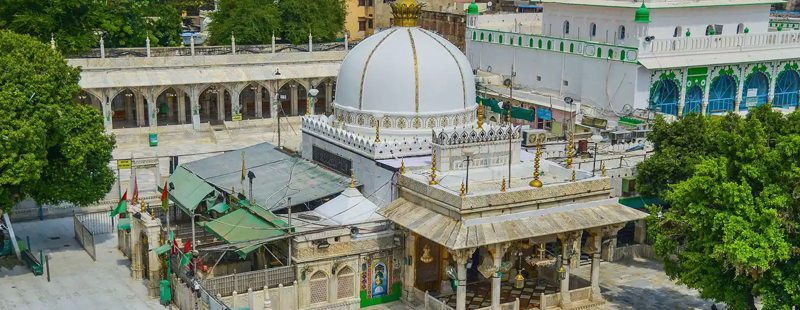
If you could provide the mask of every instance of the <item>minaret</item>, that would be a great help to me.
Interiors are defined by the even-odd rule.
[[[468,7],[467,11],[466,24],[466,28],[468,29],[473,29],[477,27],[477,22],[479,14],[479,9],[476,3],[473,1]],[[469,35],[469,30],[468,31],[467,35],[468,33]]]
[[[643,38],[648,36],[648,32],[650,20],[650,13],[648,8],[647,10],[645,3],[643,2],[639,9],[636,9],[634,22],[637,24],[635,29],[636,33],[636,37]]]

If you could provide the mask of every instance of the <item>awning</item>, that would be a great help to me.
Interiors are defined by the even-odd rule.
[[[179,206],[188,212],[193,212],[200,203],[207,198],[215,193],[214,188],[208,184],[202,179],[181,166],[177,168],[168,179],[168,183],[173,183],[174,188],[168,192],[171,199]]]
[[[647,214],[620,204],[612,199],[554,207],[550,208],[467,220],[457,220],[411,202],[401,197],[377,212],[397,224],[449,249],[464,249],[510,241],[526,239],[623,223],[644,218]]]
[[[231,209],[230,208],[227,203],[223,202],[220,202],[208,210],[208,213],[212,212],[210,211],[215,211],[219,213],[224,213]]]
[[[656,197],[630,197],[628,198],[620,198],[619,203],[632,208],[637,209],[645,209],[645,206],[654,205],[664,205],[669,204],[660,198]]]
[[[239,209],[204,225],[205,229],[212,234],[230,244],[235,244],[237,254],[244,258],[251,252],[256,249],[268,238],[284,235],[284,231],[271,223],[262,220],[258,217],[252,214],[246,209]]]
[[[118,230],[127,230],[131,229],[131,219],[129,218],[121,218],[119,219],[118,220],[118,225],[117,223]]]
[[[169,251],[170,251],[171,247],[172,246],[168,243],[167,243],[155,248],[151,249],[156,255],[160,255]]]

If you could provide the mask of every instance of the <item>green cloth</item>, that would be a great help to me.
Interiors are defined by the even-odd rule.
[[[181,259],[178,266],[187,265],[190,263],[191,259],[191,254],[189,253],[185,253],[187,254],[182,255]]]
[[[620,204],[636,209],[645,209],[645,206],[654,205],[664,205],[668,204],[667,202],[658,197],[631,197],[627,198],[620,198],[619,201]]]
[[[280,236],[285,234],[282,228],[270,222],[262,220],[261,216],[255,216],[246,209],[238,209],[206,224],[205,229],[212,234],[230,244],[235,244],[237,254],[244,258],[251,252],[256,249],[268,238]],[[262,216],[273,217],[277,219],[271,212],[262,209]]]
[[[150,250],[153,251],[156,255],[160,255],[170,251],[171,247],[172,246],[168,243],[167,243],[155,248]]]
[[[122,218],[118,220],[118,222],[117,226],[119,230],[126,230],[131,229],[131,219],[129,218]]]
[[[230,207],[224,202],[220,202],[208,210],[208,213],[212,212],[210,211],[215,211],[219,213],[224,213],[230,210]]]
[[[520,107],[513,107],[511,113],[512,111],[511,115],[513,119],[517,119],[530,121],[534,121],[534,111]]]
[[[127,201],[125,200],[120,200],[117,207],[111,211],[110,216],[113,217],[119,214],[123,214],[127,212],[127,207],[126,209]]]
[[[169,196],[182,208],[188,212],[194,212],[197,206],[215,192],[214,188],[199,177],[182,167],[178,167],[169,178],[168,182],[173,183],[175,188],[169,192]]]

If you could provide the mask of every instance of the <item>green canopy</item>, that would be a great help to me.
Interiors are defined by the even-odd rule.
[[[193,212],[197,206],[215,192],[214,188],[199,177],[181,166],[177,168],[169,178],[168,183],[173,183],[174,189],[169,190],[169,195],[180,207],[189,212]]]
[[[153,251],[156,255],[160,255],[163,254],[167,252],[171,249],[171,245],[168,243],[167,243],[155,248],[150,250]]]
[[[638,197],[620,198],[619,203],[626,206],[636,209],[645,209],[645,206],[652,205],[664,205],[668,204],[667,202],[658,197],[646,197],[636,196]]]
[[[117,224],[118,230],[127,230],[131,229],[131,219],[129,218],[120,218]]]
[[[228,243],[235,244],[237,253],[243,258],[249,253],[258,248],[264,239],[284,235],[282,228],[263,220],[259,217],[252,214],[246,209],[238,209],[215,220],[205,224],[205,229],[212,234]],[[271,214],[271,212],[261,209],[265,212]]]
[[[210,211],[215,211],[219,213],[224,213],[230,210],[230,208],[227,203],[223,202],[220,202],[208,210],[208,213],[212,212]]]

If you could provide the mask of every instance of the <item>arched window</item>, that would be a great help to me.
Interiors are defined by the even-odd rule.
[[[675,28],[673,35],[673,37],[680,37],[682,33],[682,30],[680,26],[679,26]]]
[[[483,41],[484,39],[484,33],[481,33],[480,36],[480,40]]]
[[[684,104],[683,115],[690,113],[702,113],[703,90],[700,86],[696,85],[690,88],[686,93],[685,101]]]
[[[800,76],[795,70],[789,70],[781,73],[778,78],[775,87],[775,92],[773,102],[773,106],[778,107],[783,107],[798,106],[798,92],[800,89]]]
[[[477,33],[475,32],[473,32],[472,35],[472,40],[475,41],[476,39],[476,37]]]
[[[624,25],[620,25],[618,29],[619,37],[620,40],[624,40],[626,36],[625,30],[625,26]]]
[[[745,27],[743,23],[739,23],[741,24],[738,24],[736,33],[739,34],[744,33],[744,31]]]
[[[547,49],[550,50],[552,49],[552,41],[548,40],[547,43]]]
[[[310,279],[309,283],[310,293],[310,303],[314,304],[327,302],[328,298],[328,279],[326,274],[322,271],[317,270]]]
[[[713,25],[708,25],[705,31],[705,35],[707,36],[716,34],[716,32]]]
[[[338,286],[337,299],[354,298],[355,296],[355,274],[352,269],[348,265],[340,270],[337,274],[337,284]]]
[[[542,40],[540,40],[542,39],[538,40],[538,44],[537,45],[540,50],[542,47]]]
[[[608,56],[606,56],[610,59],[613,59],[614,55],[614,53],[613,49],[609,49],[608,52]]]
[[[724,74],[711,84],[709,92],[707,114],[715,114],[724,113],[728,111],[732,111],[733,109],[735,99],[736,83],[734,78],[730,75]]]
[[[562,42],[564,41],[560,42],[559,49],[562,53],[564,50],[564,42]]]
[[[493,42],[492,39],[492,35],[491,32],[488,36],[488,38],[489,42]]]
[[[574,43],[570,43],[569,50],[570,53],[574,53]]]
[[[499,43],[502,44],[503,42],[503,36],[501,35],[499,35]]]
[[[534,41],[532,37],[529,41],[529,47],[533,48],[534,44]]]
[[[626,52],[625,50],[621,50],[620,55],[620,60],[624,61],[625,59],[626,61]]]
[[[589,36],[591,37],[595,37],[596,35],[597,27],[595,23],[591,23],[589,29]]]
[[[661,79],[656,82],[654,86],[651,90],[650,99],[650,108],[665,114],[677,115],[677,111],[679,92],[677,85],[670,79]]]
[[[767,103],[767,99],[769,90],[769,78],[762,72],[757,72],[752,74],[745,80],[743,89],[742,90],[742,99],[740,103],[739,110],[744,111],[748,110],[748,101],[751,102],[749,105],[759,106]],[[749,96],[751,92],[755,92],[755,96]]]
[[[569,21],[566,21],[565,20],[563,28],[564,26],[563,32],[566,36],[567,33],[568,35],[570,31],[569,26],[570,26]]]
[[[523,45],[522,44],[522,37],[520,36],[517,41],[518,41],[517,44],[519,46]]]
[[[600,47],[598,47],[596,51],[596,57],[601,58],[602,58],[602,48]]]

